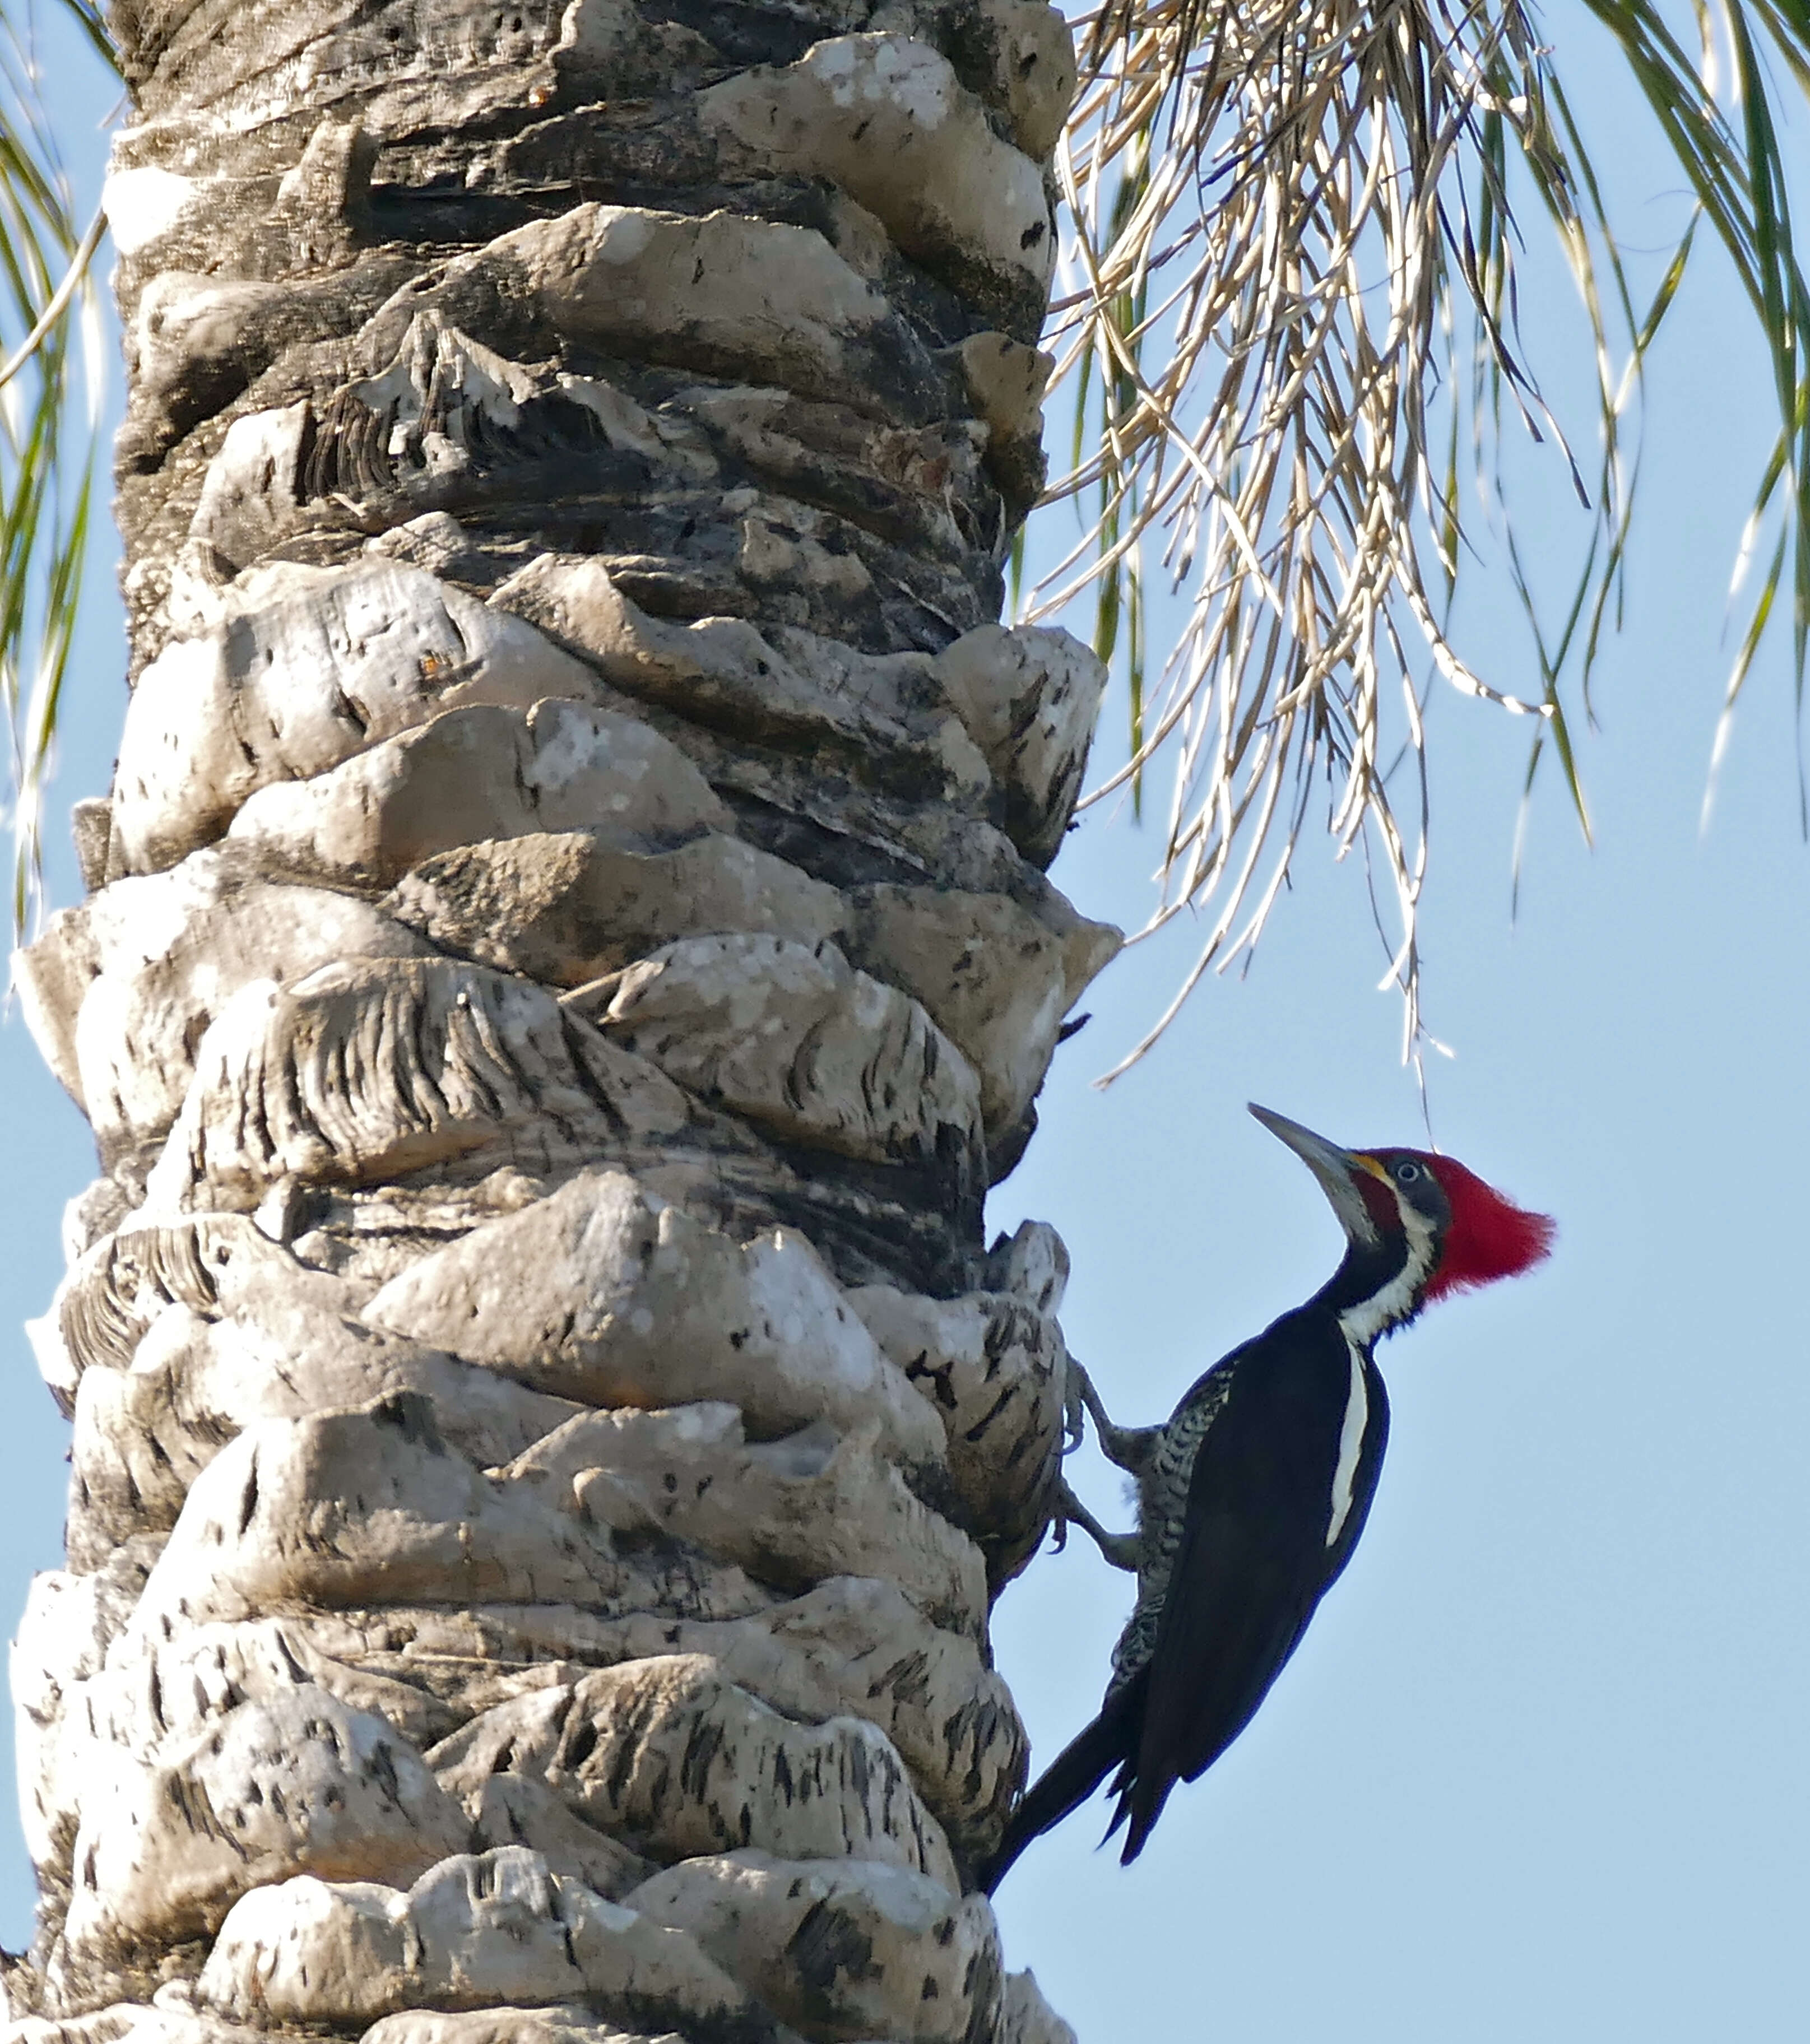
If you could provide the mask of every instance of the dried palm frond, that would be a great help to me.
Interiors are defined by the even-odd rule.
[[[1056,307],[1060,367],[1076,398],[1075,459],[1049,494],[1091,505],[1080,543],[1031,594],[1032,614],[1051,614],[1092,586],[1102,657],[1124,646],[1132,705],[1129,761],[1089,799],[1142,784],[1159,758],[1174,770],[1156,928],[1190,905],[1206,924],[1196,965],[1177,1000],[1124,1063],[1143,1054],[1205,972],[1249,955],[1284,885],[1320,782],[1340,855],[1359,847],[1393,892],[1389,985],[1401,989],[1408,1052],[1422,1042],[1416,919],[1425,871],[1427,797],[1420,674],[1537,720],[1529,772],[1553,752],[1587,830],[1560,679],[1575,670],[1588,707],[1590,669],[1620,582],[1637,464],[1627,431],[1647,353],[1677,290],[1701,218],[1733,257],[1771,352],[1784,430],[1755,514],[1784,518],[1804,632],[1810,574],[1804,537],[1806,296],[1792,246],[1781,160],[1750,25],[1757,21],[1806,85],[1810,18],[1772,0],[1726,0],[1702,16],[1704,55],[1690,57],[1642,0],[1585,0],[1619,45],[1692,186],[1697,205],[1651,300],[1637,304],[1570,102],[1520,0],[1114,0],[1083,24],[1083,92],[1059,159],[1071,285]],[[1592,521],[1585,561],[1559,630],[1543,633],[1509,525],[1510,571],[1533,627],[1539,686],[1524,696],[1486,682],[1453,645],[1445,620],[1467,545],[1458,501],[1467,470],[1487,478],[1504,410],[1559,448]],[[1535,194],[1578,285],[1594,340],[1598,443],[1585,480],[1520,355],[1511,193]],[[1146,682],[1140,601],[1154,555],[1191,607],[1153,692]],[[1731,52],[1740,112],[1724,110],[1709,83],[1709,53]],[[1781,539],[1755,613],[1763,625],[1789,550]]]
[[[12,912],[15,936],[23,935],[38,897],[43,801],[79,603],[88,542],[93,451],[99,422],[102,359],[98,301],[90,271],[105,229],[98,214],[83,226],[60,163],[29,35],[11,16],[0,22],[0,690],[8,722],[14,796]],[[68,10],[105,49],[98,13],[84,0],[67,0]],[[86,383],[84,405],[75,405],[78,379]]]

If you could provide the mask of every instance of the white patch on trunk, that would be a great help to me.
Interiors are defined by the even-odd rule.
[[[144,166],[112,171],[106,181],[103,198],[117,252],[128,256],[171,232],[206,181],[185,177],[156,167]]]
[[[1350,1512],[1353,1500],[1353,1487],[1369,1416],[1364,1350],[1347,1335],[1351,1360],[1350,1387],[1332,1488],[1332,1509],[1324,1544],[1329,1547],[1335,1543]]]

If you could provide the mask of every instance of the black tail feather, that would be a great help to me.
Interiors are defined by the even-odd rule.
[[[1119,1787],[1120,1801],[1109,1837],[1129,1819],[1129,1825],[1120,1854],[1120,1865],[1129,1865],[1139,1857],[1162,1811],[1176,1779],[1173,1773],[1150,1779],[1125,1780]]]
[[[1139,1855],[1174,1785],[1174,1777],[1148,1778],[1139,1771],[1140,1754],[1133,1751],[1123,1760],[1106,1791],[1116,1801],[1116,1808],[1100,1843],[1105,1846],[1130,1822],[1120,1855],[1120,1864],[1128,1866]]]
[[[1001,1846],[982,1872],[982,1889],[990,1896],[1025,1847],[1069,1815],[1094,1792],[1110,1770],[1118,1766],[1122,1778],[1132,1765],[1141,1715],[1142,1682],[1133,1682],[1109,1698],[1098,1716],[1063,1751],[1021,1799],[1008,1823]]]

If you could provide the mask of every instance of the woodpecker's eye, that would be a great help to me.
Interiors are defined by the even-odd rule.
[[[1393,1174],[1397,1184],[1406,1185],[1414,1183],[1424,1176],[1423,1168],[1414,1160],[1405,1158],[1398,1161],[1393,1168]]]

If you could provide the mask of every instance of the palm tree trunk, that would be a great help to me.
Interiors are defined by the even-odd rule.
[[[989,1905],[967,1888],[1024,1774],[1025,1738],[986,1646],[989,1605],[1046,1525],[1066,1400],[1060,1242],[1039,1224],[985,1250],[980,1201],[1020,1154],[1062,1016],[1117,943],[1043,879],[1075,797],[1101,671],[1065,634],[998,627],[1001,561],[1036,489],[1051,223],[1045,166],[1074,86],[1066,28],[1033,0],[649,0],[121,2],[117,25],[136,103],[109,189],[133,384],[117,459],[135,684],[112,797],[78,820],[90,899],[57,918],[25,961],[26,1004],[44,1051],[92,1121],[104,1174],[70,1215],[70,1270],[36,1337],[46,1377],[75,1420],[67,1571],[38,1579],[14,1660],[40,1936],[7,1978],[19,2038],[224,2040],[251,2028],[414,2044],[875,2038],[1029,2044],[1069,2035],[1026,1976],[1005,1973]]]

